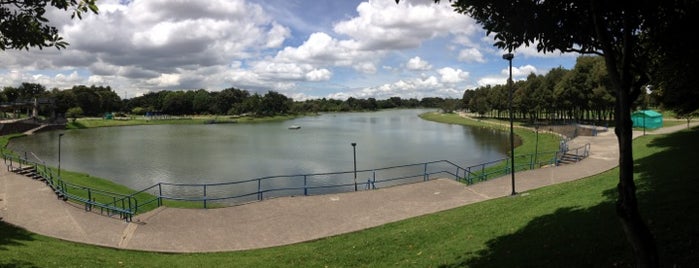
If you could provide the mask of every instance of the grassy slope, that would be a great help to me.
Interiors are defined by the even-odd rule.
[[[618,170],[614,170],[585,179],[531,191],[516,197],[502,198],[389,224],[359,232],[322,239],[311,242],[267,249],[224,253],[194,254],[166,254],[118,250],[66,242],[33,234],[0,222],[0,266],[15,267],[29,266],[52,267],[56,266],[117,267],[185,267],[199,266],[214,267],[400,267],[406,266],[419,267],[624,267],[632,265],[629,250],[614,211]],[[699,263],[697,238],[699,234],[698,196],[699,182],[690,168],[695,165],[694,155],[699,148],[699,127],[692,130],[663,136],[646,136],[635,140],[636,175],[639,187],[640,207],[657,239],[663,266],[694,267]]]
[[[506,128],[492,123],[495,121],[473,120],[464,118],[456,114],[445,114],[432,112],[430,113],[421,114],[420,117],[426,120],[450,124],[454,124],[465,125],[475,127],[494,128],[509,132],[509,127]],[[535,152],[536,140],[536,132],[525,129],[515,127],[514,132],[522,141],[522,145],[515,148],[515,155],[530,154]],[[560,137],[556,135],[541,132],[537,135],[539,136],[538,152],[550,152],[557,151],[559,148]]]
[[[65,128],[72,129],[80,129],[100,127],[125,126],[138,125],[187,124],[203,124],[215,122],[216,123],[257,123],[288,120],[298,117],[291,115],[286,116],[258,117],[251,117],[247,116],[243,117],[217,116],[206,116],[188,117],[167,119],[147,120],[141,117],[127,120],[107,120],[99,118],[83,118],[79,119],[75,122],[70,121]]]

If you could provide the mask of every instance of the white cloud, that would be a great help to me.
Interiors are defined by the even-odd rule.
[[[446,68],[442,68],[437,71],[441,76],[441,82],[454,84],[455,83],[459,83],[467,79],[468,79],[469,73],[465,72],[460,69],[455,69],[448,67],[444,67]]]
[[[273,25],[269,33],[268,39],[266,45],[267,48],[275,48],[281,46],[286,38],[287,38],[291,35],[290,32],[289,28],[288,28],[276,23],[273,23]]]
[[[483,77],[478,80],[477,85],[478,87],[498,85],[506,84],[507,80],[508,77],[503,77],[485,76],[487,77]]]
[[[0,86],[17,85],[23,82],[40,83],[48,88],[66,88],[78,84],[108,85],[133,97],[150,91],[203,88],[216,90],[232,86],[262,93],[272,89],[299,98],[318,96],[392,97],[459,96],[465,82],[482,83],[496,79],[505,82],[501,52],[492,47],[492,39],[468,16],[456,13],[446,1],[436,4],[429,0],[406,0],[396,4],[394,0],[366,0],[348,9],[349,3],[318,3],[310,1],[289,2],[283,5],[263,0],[213,0],[209,1],[155,0],[99,0],[100,14],[88,14],[81,20],[71,20],[65,11],[48,10],[48,16],[71,46],[64,50],[49,49],[24,51],[5,51],[0,54]],[[530,73],[560,65],[542,65],[533,61],[543,57],[533,49],[521,47],[515,51],[515,77],[524,77]],[[287,11],[293,18],[278,18]],[[555,54],[544,55],[550,60],[559,55]],[[459,66],[443,68],[436,70],[434,66]],[[329,12],[317,12],[329,8],[337,8]],[[322,14],[322,19],[307,14]],[[485,66],[496,61],[497,67]],[[298,7],[302,12],[286,7]],[[573,63],[575,56],[566,58]],[[336,10],[340,6],[347,10]]]
[[[89,15],[80,20],[61,19],[60,12],[54,12],[55,22],[62,23],[61,32],[70,45],[68,49],[60,51],[49,49],[28,52],[10,51],[1,56],[5,69],[87,69],[94,75],[116,78],[121,77],[126,78],[124,86],[131,84],[134,89],[140,85],[151,86],[155,89],[186,87],[189,78],[203,81],[197,71],[216,66],[223,66],[236,59],[247,59],[267,49],[278,47],[290,36],[290,29],[277,23],[267,16],[259,5],[248,3],[244,0],[180,1],[158,0],[132,1],[127,4],[108,0],[98,2],[100,15]],[[224,81],[220,80],[204,86],[218,88]],[[82,79],[85,83],[89,80],[88,75]],[[52,85],[60,82],[47,81]],[[170,77],[181,76],[179,80]]]
[[[354,69],[361,72],[361,73],[368,74],[373,74],[377,72],[377,69],[375,64],[370,62],[365,62],[361,63],[354,65]]]
[[[328,95],[327,98],[346,99],[350,97],[361,98],[369,98],[386,99],[391,97],[400,96],[404,98],[416,98],[420,99],[426,97],[433,97],[456,98],[460,97],[463,93],[462,89],[458,89],[443,83],[436,76],[427,76],[422,78],[402,79],[392,83],[388,83],[373,87],[367,87]]]
[[[146,82],[149,84],[159,87],[166,87],[176,85],[178,85],[180,80],[180,75],[178,74],[161,74],[159,77],[150,79]]]
[[[300,62],[318,65],[343,66],[350,66],[358,62],[363,62],[370,61],[379,55],[375,52],[359,50],[356,42],[352,40],[338,40],[325,33],[318,32],[312,34],[303,44],[298,47],[286,47],[275,56],[275,60],[286,62]]]
[[[431,69],[432,67],[428,62],[423,60],[418,56],[411,58],[406,65],[407,69],[412,70],[418,70],[422,71]]]
[[[330,79],[332,75],[332,74],[329,70],[325,69],[315,69],[305,74],[308,81],[326,81]]]
[[[513,80],[517,80],[514,78],[519,77],[525,77],[532,73],[537,74],[539,74],[537,68],[531,65],[526,65],[518,67],[514,66],[512,68],[512,72]],[[506,68],[502,70],[501,69],[501,74],[506,75],[504,76],[509,76],[509,70],[510,69]]]
[[[361,49],[368,50],[377,50],[414,48],[419,46],[424,40],[451,33],[465,34],[474,32],[477,28],[475,21],[466,16],[455,13],[448,4],[435,4],[429,1],[418,3],[403,1],[397,4],[393,1],[371,0],[360,3],[357,9],[359,16],[337,23],[334,28],[335,32],[346,35],[359,42]]]
[[[464,49],[459,52],[458,59],[459,61],[472,62],[476,62],[481,63],[485,62],[485,60],[482,54],[478,49],[474,48],[470,48],[468,49]]]

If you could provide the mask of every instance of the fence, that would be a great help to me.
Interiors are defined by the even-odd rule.
[[[117,215],[121,218],[130,221],[135,212],[137,206],[137,200],[129,195],[120,194],[84,186],[68,182],[62,179],[55,173],[53,169],[48,167],[45,163],[41,163],[30,161],[25,158],[3,153],[3,158],[9,172],[13,172],[43,181],[50,187],[57,196],[65,201],[70,200],[83,204],[86,211],[91,211],[95,208],[100,209],[101,215],[105,213],[110,216]]]
[[[59,198],[82,203],[88,211],[96,207],[110,215],[117,214],[127,221],[134,215],[163,205],[164,200],[201,203],[202,208],[223,206],[263,200],[263,199],[283,196],[312,195],[377,189],[378,188],[429,180],[435,176],[444,177],[451,176],[456,180],[471,184],[512,173],[509,157],[463,168],[452,162],[444,160],[366,170],[262,177],[248,180],[221,183],[187,184],[161,182],[131,194],[123,194],[100,190],[67,182],[58,176],[43,163],[28,161],[27,157],[23,158],[2,153],[9,171],[21,173],[25,170],[32,170],[27,175],[42,179],[52,188]],[[515,172],[525,170],[538,168],[546,165],[555,166],[559,164],[563,154],[574,152],[576,162],[589,156],[589,143],[587,145],[564,152],[560,151],[514,156]]]

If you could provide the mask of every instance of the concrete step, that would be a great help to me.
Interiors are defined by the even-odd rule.
[[[34,167],[30,166],[27,167],[19,168],[17,168],[11,171],[13,172],[21,175],[32,174],[30,173],[35,173],[36,169]]]
[[[570,164],[575,163],[583,159],[583,157],[575,154],[571,154],[567,153],[562,156],[558,159],[559,164]]]

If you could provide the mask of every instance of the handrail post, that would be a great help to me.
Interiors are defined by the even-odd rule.
[[[303,178],[304,192],[304,196],[307,196],[308,195],[307,180],[307,175],[304,175]]]
[[[88,202],[86,202],[86,209],[87,211],[91,211],[91,202],[92,198],[91,189],[89,188],[87,188],[88,198]]]
[[[423,177],[423,181],[427,181],[428,180],[427,169],[427,163],[424,163],[424,170]]]
[[[162,206],[162,184],[160,183],[158,183],[158,187],[159,191],[158,196],[158,207]]]
[[[129,197],[129,209],[131,213],[131,215],[136,214],[134,213],[138,212],[139,205],[138,204],[138,199],[134,197]],[[133,208],[132,206],[131,199],[133,199]]]
[[[207,200],[208,202],[207,193],[207,184],[204,184],[203,187],[203,202],[204,208],[207,208]]]
[[[372,189],[376,189],[375,183],[376,181],[376,170],[373,170],[372,186]]]

